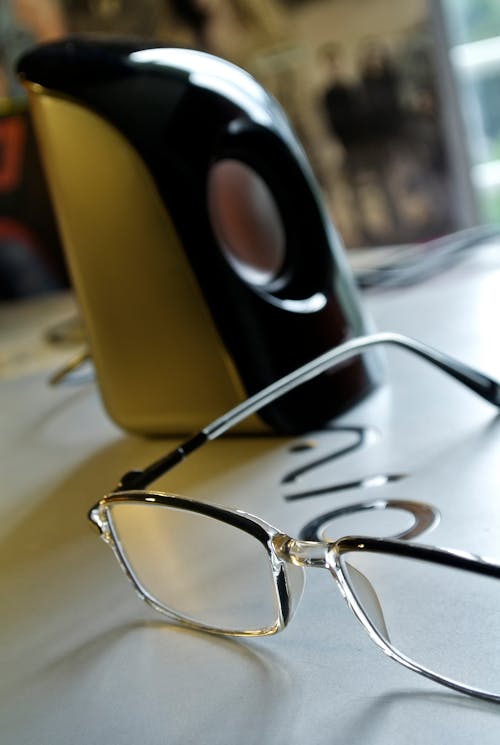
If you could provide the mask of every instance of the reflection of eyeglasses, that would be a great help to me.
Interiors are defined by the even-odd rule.
[[[485,699],[500,701],[500,676],[493,661],[500,644],[497,640],[500,608],[500,566],[472,555],[395,540],[365,537],[346,537],[332,542],[294,539],[248,513],[173,495],[141,491],[207,441],[215,439],[237,423],[299,385],[375,344],[394,344],[406,348],[434,364],[495,405],[500,406],[500,386],[496,381],[449,357],[407,337],[387,333],[351,340],[286,376],[228,412],[145,470],[128,472],[114,492],[94,505],[88,515],[111,547],[141,597],[159,611],[188,626],[214,633],[242,636],[271,635],[283,629],[293,616],[304,586],[304,566],[328,568],[348,604],[375,643],[391,657],[408,668],[446,686]]]

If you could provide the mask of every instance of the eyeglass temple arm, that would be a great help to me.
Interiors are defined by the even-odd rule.
[[[399,346],[426,360],[446,373],[495,406],[500,407],[500,383],[469,366],[412,338],[392,332],[381,332],[369,336],[359,337],[344,343],[330,350],[271,384],[221,416],[165,456],[142,470],[135,470],[125,473],[114,492],[145,488],[166,473],[209,440],[213,440],[242,421],[300,385],[337,366],[346,360],[373,346],[385,344]]]

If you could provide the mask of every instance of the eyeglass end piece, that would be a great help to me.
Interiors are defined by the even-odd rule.
[[[129,471],[122,476],[118,484],[113,491],[115,492],[128,491],[132,491],[136,489],[142,488],[142,483],[144,475],[144,471],[138,469],[134,469]]]

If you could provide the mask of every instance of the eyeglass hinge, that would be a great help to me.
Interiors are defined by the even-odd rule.
[[[127,491],[131,491],[136,489],[141,488],[144,472],[138,469],[134,469],[129,471],[122,476],[117,486],[115,487],[114,492]]]

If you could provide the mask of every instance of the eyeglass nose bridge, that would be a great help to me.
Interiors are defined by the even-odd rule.
[[[330,549],[332,544],[324,541],[312,541],[296,539],[286,535],[277,535],[274,540],[274,549],[277,555],[280,559],[300,567],[307,567],[328,568],[327,558],[327,554]]]
[[[275,537],[275,550],[279,558],[296,566],[328,569],[333,576],[343,596],[346,597],[343,584],[338,575],[338,571],[327,558],[334,544],[323,541],[308,541],[281,535]],[[390,638],[381,604],[373,585],[365,575],[357,569],[350,567],[351,579],[355,577],[356,593],[366,611],[370,611],[369,616],[376,621],[375,631],[384,637],[386,642]]]

